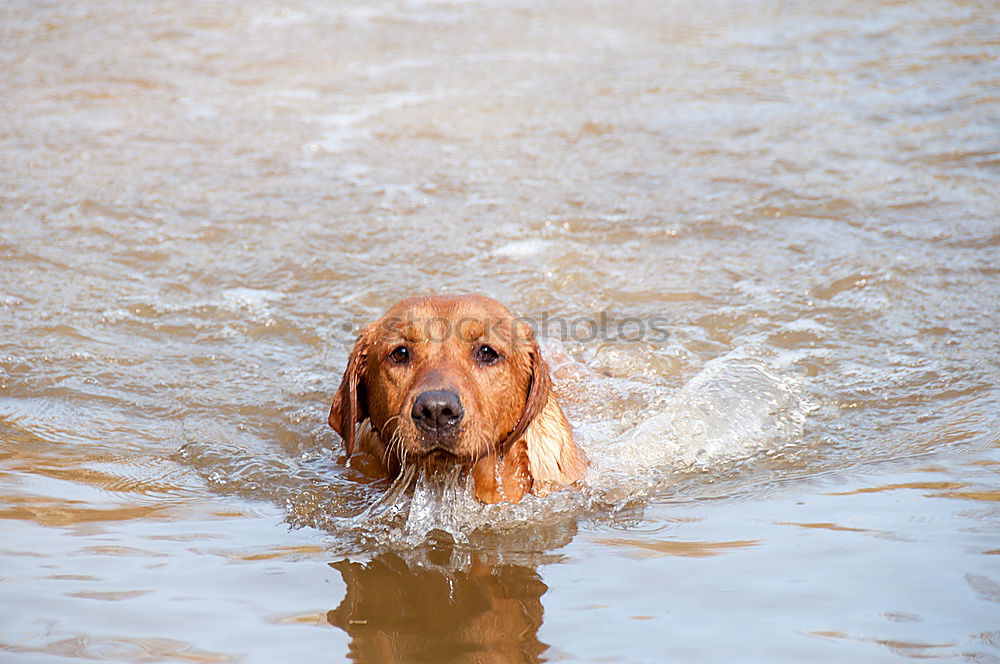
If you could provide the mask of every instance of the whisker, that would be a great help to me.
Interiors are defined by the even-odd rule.
[[[401,432],[398,427],[394,430],[387,443],[386,441],[386,437],[384,432],[385,428],[389,427],[394,420],[400,419],[401,415],[397,415],[389,418],[385,423],[379,433],[384,446],[384,448],[381,460],[384,466],[388,467],[388,462],[390,453],[394,444],[401,437]]]
[[[388,463],[393,447],[399,439],[399,432],[396,430],[385,445],[382,456],[382,461],[384,465],[388,466]]]
[[[402,430],[397,429],[391,441],[389,446],[386,450],[386,455],[387,459],[390,454],[394,452],[400,464],[401,468],[405,467],[405,459]]]

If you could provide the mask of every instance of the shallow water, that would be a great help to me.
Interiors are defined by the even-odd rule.
[[[0,257],[0,661],[395,661],[999,661],[1000,339],[999,16],[991,3],[752,3],[443,1],[332,3],[304,0],[286,5],[8,2],[0,10]],[[472,503],[460,480],[446,489],[415,476],[407,493],[379,502],[388,485],[345,465],[325,415],[356,330],[400,298],[419,292],[483,292],[538,323],[565,409],[593,463],[586,488],[502,509]]]

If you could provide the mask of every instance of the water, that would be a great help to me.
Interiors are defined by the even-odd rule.
[[[10,2],[0,9],[0,212],[0,661],[625,661],[1000,661],[998,553],[1000,202],[997,7],[987,3],[618,3],[416,2],[326,3],[305,0],[283,5]],[[413,475],[394,488],[342,463],[339,442],[324,420],[356,330],[400,298],[424,292],[481,292],[498,298],[542,327],[557,392],[592,463],[587,487],[504,508],[471,502],[460,477],[446,487]]]

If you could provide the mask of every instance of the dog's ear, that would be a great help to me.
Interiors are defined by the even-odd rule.
[[[518,336],[515,343],[523,348],[530,362],[531,376],[528,395],[519,420],[502,445],[500,449],[506,449],[521,437],[530,425],[542,412],[551,394],[551,379],[548,366],[542,357],[538,344],[529,328],[525,325],[518,328]]]
[[[357,424],[368,417],[367,400],[367,388],[364,378],[366,358],[371,342],[370,327],[362,332],[356,341],[348,360],[346,368],[339,387],[333,399],[328,419],[328,423],[343,439],[347,455],[350,456],[354,450]]]
[[[526,325],[519,330],[518,343],[527,344],[527,351],[531,361],[531,383],[523,412],[517,424],[504,443],[504,450],[522,437],[526,443],[529,468],[533,481],[532,492],[543,496],[554,488],[571,484],[584,476],[588,463],[586,457],[573,440],[570,426],[552,390],[552,384],[548,366],[530,329]]]

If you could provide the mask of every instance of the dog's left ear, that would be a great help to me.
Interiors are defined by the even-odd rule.
[[[505,442],[505,447],[523,437],[526,442],[530,473],[533,479],[532,491],[538,495],[545,495],[554,488],[571,484],[583,478],[588,464],[586,457],[573,440],[570,426],[552,390],[552,384],[548,366],[543,357],[531,328],[519,320],[517,342],[528,345],[528,352],[531,362],[531,383],[523,412],[520,419]]]
[[[525,405],[519,420],[502,445],[500,449],[506,449],[524,435],[529,426],[543,411],[551,394],[551,379],[548,367],[541,355],[539,347],[531,329],[524,322],[517,321],[515,344],[524,347],[530,362],[531,370],[531,380]]]
[[[347,365],[339,387],[333,399],[328,420],[329,425],[342,437],[348,457],[353,453],[356,435],[356,424],[368,418],[367,399],[367,387],[364,380],[365,363],[371,340],[370,329],[365,329],[358,338],[349,357]]]

